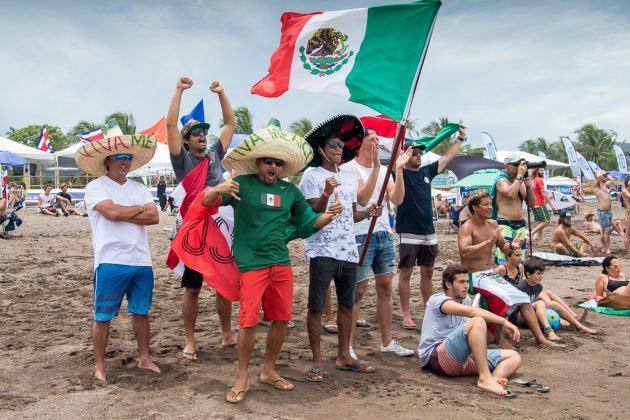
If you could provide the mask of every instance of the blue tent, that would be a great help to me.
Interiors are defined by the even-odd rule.
[[[23,166],[28,164],[27,160],[16,154],[9,151],[0,151],[0,164],[8,166]]]

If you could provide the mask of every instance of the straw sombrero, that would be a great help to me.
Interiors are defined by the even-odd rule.
[[[355,158],[358,150],[363,142],[364,132],[364,128],[361,122],[357,117],[350,115],[336,115],[321,123],[306,134],[305,139],[311,146],[315,150],[323,144],[325,140],[332,136],[336,136],[345,143],[342,153],[342,164]],[[309,166],[319,166],[321,162],[320,154],[316,153]]]
[[[107,128],[106,135],[104,139],[92,141],[81,146],[75,153],[75,160],[79,168],[85,172],[93,176],[101,176],[106,174],[107,170],[104,162],[107,157],[116,154],[129,154],[133,155],[129,172],[141,167],[150,161],[154,155],[156,150],[156,140],[154,136],[142,134],[123,135],[122,131],[115,120],[111,120],[106,123]]]
[[[255,159],[267,157],[284,160],[285,164],[282,173],[282,177],[288,177],[300,171],[313,157],[313,149],[302,137],[290,132],[284,131],[272,124],[263,129],[251,134],[237,145],[233,150],[226,155],[222,162],[223,167],[229,171],[234,170],[236,175],[253,174],[258,173]]]

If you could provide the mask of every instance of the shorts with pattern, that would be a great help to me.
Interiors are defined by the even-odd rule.
[[[532,209],[534,216],[535,222],[550,222],[551,218],[550,213],[546,206],[537,206],[532,208]]]
[[[152,266],[135,266],[100,263],[93,274],[94,294],[94,320],[98,322],[107,322],[117,316],[124,296],[127,295],[127,312],[143,316],[148,315],[152,302],[152,293],[154,281]]]
[[[602,229],[612,228],[612,222],[613,214],[611,210],[599,210],[598,208],[597,212],[597,216]]]
[[[525,261],[525,252],[527,245],[526,239],[527,235],[526,225],[524,220],[515,221],[499,218],[497,218],[497,223],[502,229],[501,235],[510,243],[517,235],[522,242],[521,244],[522,254],[522,260]],[[505,256],[501,249],[497,247],[496,250],[495,257],[497,264],[502,264],[506,262]]]

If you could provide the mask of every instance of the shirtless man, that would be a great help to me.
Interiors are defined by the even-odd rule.
[[[492,249],[495,245],[504,252],[510,248],[517,249],[522,246],[518,238],[511,242],[507,241],[502,235],[503,228],[498,225],[496,221],[491,219],[492,209],[492,200],[488,192],[484,190],[477,190],[469,196],[468,207],[471,216],[468,222],[462,225],[458,233],[458,245],[461,263],[470,270],[471,289],[486,295],[492,295],[494,299],[488,299],[488,310],[499,316],[505,316],[506,312],[513,307],[517,307],[525,322],[534,335],[537,342],[551,347],[565,347],[546,338],[541,330],[528,296],[494,273],[492,269]]]
[[[588,246],[591,248],[594,255],[596,251],[594,244],[589,240],[571,224],[571,213],[567,211],[561,211],[558,220],[558,224],[552,233],[551,243],[551,247],[553,251],[559,254],[584,257],[589,255],[585,252]],[[571,236],[574,235],[582,240],[579,249],[571,242]]]
[[[492,216],[501,228],[501,234],[506,241],[512,241],[516,238],[524,239],[526,235],[526,224],[522,212],[522,204],[525,198],[530,207],[535,207],[536,201],[532,189],[532,182],[530,178],[525,178],[527,171],[527,166],[524,159],[517,154],[509,154],[505,160],[504,172],[500,174],[490,192],[492,200]],[[498,246],[496,252],[496,261],[501,264],[505,262],[505,256]],[[519,241],[525,256],[526,241]]]
[[[624,242],[627,255],[630,256],[630,186],[629,188],[630,180],[630,175],[624,181],[624,187],[621,192],[624,204],[625,211],[625,215],[624,219],[626,224],[625,236],[624,237]]]
[[[613,215],[611,209],[611,198],[606,183],[609,180],[607,172],[599,170],[596,175],[596,181],[594,189],[598,204],[597,216],[602,229],[602,234],[601,238],[602,246],[602,253],[611,254],[610,241],[610,236],[613,220]]]

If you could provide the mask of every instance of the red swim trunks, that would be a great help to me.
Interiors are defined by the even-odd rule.
[[[292,317],[293,285],[293,275],[291,266],[271,266],[256,270],[241,273],[240,284],[240,300],[239,323],[240,328],[255,327],[258,323],[261,301],[263,308],[263,320],[268,321],[272,320],[285,321],[290,321]]]

